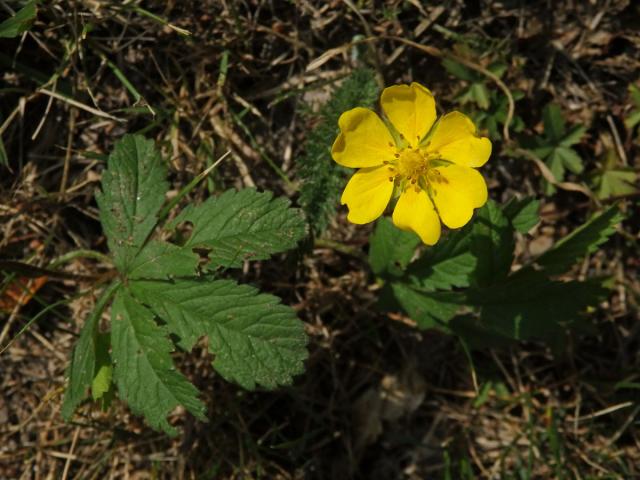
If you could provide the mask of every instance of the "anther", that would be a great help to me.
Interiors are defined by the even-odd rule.
[[[390,147],[394,147],[394,146],[393,142],[388,142],[388,144]]]
[[[383,161],[384,166],[385,165],[387,165],[391,162],[387,161]]]
[[[395,153],[394,156],[395,158],[399,158],[400,156],[400,154],[399,153]]]
[[[394,177],[390,177],[392,176],[388,177],[388,179],[391,183],[392,182],[394,181]]]

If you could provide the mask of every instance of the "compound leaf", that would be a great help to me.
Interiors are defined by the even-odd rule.
[[[237,383],[246,389],[253,389],[257,384],[269,388],[291,383],[292,377],[303,370],[303,360],[307,357],[304,327],[291,308],[281,304],[277,297],[260,293],[257,289],[227,280],[181,279],[174,282],[150,281],[132,281],[131,286],[133,293],[167,323],[167,327],[180,338],[180,346],[190,349],[199,336],[207,334],[209,338],[209,348],[215,356],[213,367],[226,379]]]
[[[370,240],[369,263],[373,272],[377,275],[389,274],[393,276],[401,276],[405,268],[411,259],[420,241],[417,235],[410,232],[404,231],[394,226],[391,220],[386,217],[382,217],[378,221]]]
[[[606,241],[615,231],[615,225],[621,222],[624,217],[616,205],[613,205],[606,210],[579,227],[539,257],[535,263],[544,269],[548,275],[556,275],[565,272],[581,258],[596,250],[598,246]]]
[[[191,205],[184,209],[169,226],[174,226],[181,222],[189,222],[194,225],[191,235],[184,246],[190,248],[203,248],[209,250],[208,255],[211,266],[238,267],[245,259],[259,260],[269,258],[272,254],[293,248],[306,233],[306,224],[303,216],[298,209],[289,208],[289,201],[284,198],[274,198],[270,192],[259,192],[253,189],[245,189],[240,191],[230,190],[216,198],[210,198],[203,204],[196,206]]]
[[[170,435],[176,435],[176,431],[168,422],[166,417],[175,407],[182,405],[198,419],[206,421],[205,406],[198,398],[198,391],[183,375],[176,371],[170,354],[174,348],[164,331],[155,321],[152,313],[133,298],[127,290],[120,290],[116,295],[112,308],[112,354],[115,365],[113,375],[121,398],[126,401],[135,414],[142,414],[153,428],[161,429]]]
[[[95,195],[100,211],[100,218],[115,265],[122,274],[127,272],[134,258],[157,223],[157,214],[163,203],[168,186],[166,179],[166,169],[153,141],[147,139],[140,135],[126,135],[116,143],[113,151],[109,156],[107,169],[102,173],[102,192]]]

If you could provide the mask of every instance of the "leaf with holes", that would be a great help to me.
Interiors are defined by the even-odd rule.
[[[193,231],[184,246],[190,248],[200,248],[208,250],[208,257],[212,267],[220,266],[231,267],[241,266],[244,260],[254,260],[267,259],[273,254],[293,248],[301,238],[306,235],[306,223],[303,216],[299,210],[290,208],[288,200],[281,198],[274,198],[270,192],[259,192],[253,189],[245,189],[240,191],[230,190],[218,197],[208,199],[204,204],[196,206],[190,205],[181,212],[168,227],[172,228],[185,221],[193,225]]]
[[[108,160],[108,166],[102,175],[102,192],[95,195],[100,211],[100,218],[115,265],[121,273],[127,273],[135,257],[143,246],[157,222],[157,214],[164,202],[168,184],[166,180],[166,168],[152,140],[148,140],[139,135],[126,135],[117,142]]]
[[[304,327],[291,308],[281,304],[279,298],[266,294],[262,294],[256,289],[247,285],[239,285],[230,280],[180,279],[174,282],[158,281],[132,281],[130,287],[134,295],[164,321],[171,332],[179,337],[179,345],[189,350],[199,337],[205,335],[209,336],[209,348],[215,356],[213,366],[223,377],[251,390],[258,384],[270,389],[291,383],[293,376],[303,371],[303,362],[307,355]]]

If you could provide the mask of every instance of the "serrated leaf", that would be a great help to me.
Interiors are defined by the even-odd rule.
[[[473,223],[471,252],[477,259],[477,264],[473,278],[473,285],[482,286],[498,282],[508,274],[513,260],[514,241],[512,228],[508,220],[494,201],[489,200],[477,213]]]
[[[470,86],[470,93],[473,100],[481,109],[486,110],[489,108],[490,104],[489,93],[485,84],[483,83],[475,83]]]
[[[570,129],[570,130],[560,142],[561,146],[569,147],[575,144],[580,142],[587,130],[587,127],[582,125],[576,125]]]
[[[560,146],[555,149],[556,154],[561,160],[565,168],[576,174],[580,174],[584,169],[581,157],[572,149],[570,148]]]
[[[97,340],[99,321],[104,309],[112,297],[121,286],[120,282],[114,282],[102,293],[90,315],[85,322],[73,351],[71,362],[68,371],[69,380],[65,395],[61,412],[64,419],[68,421],[79,404],[87,397],[87,393],[92,384],[95,374]]]
[[[190,249],[178,246],[159,240],[150,240],[133,260],[130,266],[130,273],[126,276],[130,279],[167,279],[176,277],[191,276],[195,275],[199,261],[199,256]]]
[[[208,199],[204,204],[185,208],[170,225],[174,226],[181,222],[189,222],[194,225],[191,235],[184,246],[190,248],[196,247],[209,249],[208,257],[212,267],[218,266],[233,267],[241,266],[244,260],[259,260],[269,258],[272,254],[293,248],[302,237],[306,235],[306,224],[303,216],[299,210],[290,208],[288,200],[283,198],[274,198],[270,192],[259,192],[253,189],[246,189],[239,191],[229,190],[219,197]]]
[[[526,197],[519,200],[514,197],[506,204],[502,208],[503,213],[517,231],[521,233],[528,233],[533,227],[539,223],[539,210],[540,202],[533,197]]]
[[[581,258],[588,254],[593,252],[615,232],[615,226],[625,218],[616,205],[613,205],[576,229],[570,234],[559,241],[550,249],[537,258],[535,263],[546,271],[550,275],[557,275],[563,273],[569,269]]]
[[[153,141],[146,139],[140,135],[126,135],[117,142],[108,160],[108,166],[102,175],[102,192],[95,195],[100,211],[100,218],[115,265],[122,274],[127,272],[134,258],[157,223],[157,214],[163,203],[168,186],[166,179],[166,169]]]
[[[307,355],[304,327],[291,308],[281,304],[280,299],[274,296],[260,293],[255,288],[245,285],[240,285],[228,280],[191,280],[181,279],[174,282],[131,281],[131,288],[135,295],[167,323],[167,327],[180,338],[180,344],[188,350],[199,336],[207,334],[209,338],[209,348],[215,356],[213,366],[225,379],[235,382],[247,389],[253,389],[257,384],[269,388],[292,383],[292,377],[303,370],[303,362]]]
[[[639,191],[637,186],[638,178],[638,174],[633,168],[619,165],[620,161],[616,152],[614,149],[609,149],[606,155],[603,167],[593,175],[593,181],[598,198],[605,199],[616,196],[629,195]]]
[[[394,276],[401,276],[414,254],[416,249],[420,242],[419,238],[415,234],[401,230],[393,225],[392,221],[388,217],[383,217],[378,220],[375,229],[370,239],[369,259],[369,263],[374,274],[381,276],[387,274]]]
[[[443,67],[452,75],[458,78],[469,82],[473,82],[477,81],[478,77],[475,73],[461,64],[453,60],[445,58],[441,62]]]
[[[453,287],[464,287],[469,285],[470,278],[477,266],[477,259],[472,253],[467,251],[455,256],[446,257],[426,255],[422,258],[413,263],[407,271],[407,276],[413,284],[428,290],[447,290]]]
[[[154,320],[153,314],[133,298],[127,290],[120,290],[116,295],[112,308],[112,355],[115,365],[113,376],[118,388],[120,398],[126,402],[135,414],[142,414],[153,428],[160,429],[173,436],[178,432],[169,424],[166,417],[178,406],[182,405],[198,419],[206,421],[205,406],[198,398],[198,391],[183,375],[176,371],[170,354],[173,350],[173,346],[166,333]]]
[[[557,153],[557,149],[553,149],[551,155],[547,158],[546,162],[550,169],[553,175],[557,182],[561,182],[564,181],[565,173],[564,163],[561,157]],[[552,184],[548,182],[545,182],[545,195],[552,195],[556,191],[556,187]]]
[[[596,193],[599,199],[607,199],[611,197],[629,195],[638,192],[637,181],[638,183],[638,174],[633,168],[627,167],[620,167],[604,171],[600,176],[598,180]]]
[[[448,331],[448,323],[455,315],[462,305],[463,298],[462,294],[455,292],[428,292],[419,290],[407,284],[396,282],[391,283],[391,289],[396,301],[418,325],[421,329],[437,328]]]
[[[29,29],[36,17],[37,13],[37,0],[32,0],[25,4],[25,6],[15,13],[15,15],[0,23],[0,38],[12,38],[20,35]]]
[[[565,122],[560,107],[556,104],[551,103],[546,105],[543,111],[544,132],[547,137],[557,143],[561,141],[565,134]]]
[[[508,281],[483,289],[469,291],[467,297],[468,303],[481,307],[481,322],[487,329],[495,331],[501,335],[518,340],[538,339],[554,342],[561,340],[565,331],[570,328],[586,326],[583,315],[588,307],[597,305],[608,292],[598,282],[557,282],[549,280],[544,272],[537,272],[530,269],[523,269],[512,276]]]

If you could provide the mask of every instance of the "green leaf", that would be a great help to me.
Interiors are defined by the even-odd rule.
[[[70,366],[68,370],[69,383],[66,390],[61,413],[66,422],[70,419],[78,405],[87,397],[87,391],[91,387],[95,374],[97,344],[99,321],[104,309],[112,297],[121,286],[120,282],[113,282],[100,296],[91,314],[85,322],[73,352]]]
[[[152,313],[133,298],[127,290],[120,290],[116,295],[112,308],[112,354],[115,365],[114,378],[121,399],[127,402],[134,414],[142,414],[153,428],[161,429],[171,436],[178,432],[169,424],[166,417],[178,406],[182,405],[198,419],[206,421],[205,406],[198,398],[198,391],[183,375],[176,371],[170,354],[174,347],[162,328],[155,323]]]
[[[604,165],[600,170],[594,173],[593,181],[598,198],[605,199],[616,196],[629,195],[639,191],[637,186],[638,174],[633,168],[619,165],[620,161],[615,149],[609,149],[606,155]]]
[[[427,292],[419,290],[409,285],[398,282],[391,283],[392,292],[397,302],[418,325],[421,329],[437,328],[448,331],[448,323],[455,315],[462,305],[463,295],[457,292]]]
[[[549,275],[558,275],[568,270],[581,258],[588,254],[593,252],[615,232],[615,226],[625,218],[616,205],[612,205],[606,210],[593,218],[562,239],[538,258],[535,263],[544,269]]]
[[[598,282],[558,282],[550,281],[544,272],[537,272],[530,269],[523,269],[510,277],[508,281],[483,289],[469,291],[467,297],[468,303],[481,307],[481,324],[490,331],[495,331],[500,335],[518,340],[539,339],[553,343],[562,341],[565,331],[570,328],[587,327],[584,315],[587,307],[597,305],[608,292]]]
[[[392,221],[388,217],[383,217],[378,220],[375,229],[370,239],[369,259],[369,263],[374,274],[381,276],[387,274],[394,276],[401,276],[414,254],[416,249],[420,242],[419,238],[415,234],[401,230],[393,225]]]
[[[631,129],[637,125],[640,121],[640,110],[633,110],[625,120],[625,124],[627,128]]]
[[[95,374],[91,386],[91,392],[93,400],[96,401],[104,398],[111,389],[112,381],[112,365],[111,358],[109,354],[110,340],[110,335],[102,333],[97,335],[96,342],[96,357]]]
[[[504,348],[513,344],[514,340],[484,324],[483,319],[479,318],[474,315],[458,315],[452,319],[449,323],[452,332],[460,338],[469,349],[476,350],[487,348]]]
[[[477,259],[477,263],[472,284],[483,286],[498,282],[508,274],[513,260],[514,241],[512,228],[508,220],[499,207],[494,201],[490,200],[477,212],[473,223],[471,251]]]
[[[192,276],[196,274],[198,264],[199,260],[199,256],[188,248],[181,247],[165,242],[158,240],[150,240],[143,248],[131,263],[128,279],[168,279],[176,277]]]
[[[473,100],[481,109],[485,110],[489,108],[490,102],[489,93],[485,84],[483,83],[475,83],[470,86],[470,93]]]
[[[411,265],[407,272],[408,277],[413,284],[427,290],[447,290],[453,287],[464,287],[469,285],[470,278],[477,266],[477,258],[470,252],[466,251],[458,255],[449,257],[440,255],[425,255]]]
[[[547,158],[546,162],[558,183],[564,181],[565,173],[564,163],[562,157],[557,154],[557,149],[553,149],[550,156]],[[545,181],[546,186],[545,189],[545,195],[551,195],[555,193],[556,189],[554,185],[550,183]]]
[[[515,230],[521,233],[528,233],[533,227],[539,223],[539,213],[540,202],[533,197],[526,197],[519,200],[514,197],[502,207],[502,211],[505,216],[511,223]]]
[[[477,75],[472,71],[461,64],[453,60],[445,58],[441,62],[443,67],[452,75],[462,80],[470,82],[476,82],[478,79]]]
[[[0,23],[0,38],[12,38],[20,35],[29,29],[36,17],[37,13],[37,0],[33,0],[29,2],[12,17]]]
[[[555,154],[559,157],[563,164],[565,168],[576,174],[580,174],[584,169],[581,157],[572,149],[570,148],[560,146],[555,149]]]
[[[173,283],[157,281],[133,281],[130,286],[135,295],[165,321],[169,329],[180,338],[179,344],[189,350],[197,338],[206,334],[209,338],[209,348],[215,356],[213,367],[226,379],[237,383],[247,389],[253,389],[258,384],[268,388],[292,383],[292,377],[303,370],[303,362],[307,355],[304,327],[291,308],[281,304],[277,297],[260,293],[254,288],[225,280],[192,280],[180,279]]]
[[[570,130],[563,139],[559,143],[561,146],[568,147],[580,142],[587,130],[587,127],[582,125],[576,125],[570,129]]]
[[[598,179],[596,192],[599,199],[606,199],[611,197],[629,195],[638,192],[637,181],[638,183],[638,174],[632,167],[620,167],[604,171]]]
[[[142,135],[126,135],[117,142],[108,160],[108,168],[102,173],[102,193],[97,193],[96,198],[100,211],[100,219],[108,241],[109,248],[114,257],[114,263],[121,273],[127,273],[134,258],[157,223],[157,214],[163,203],[168,186],[166,179],[166,169],[153,141],[145,139]]]
[[[565,134],[565,124],[561,109],[557,104],[550,103],[546,105],[543,111],[544,132],[547,137],[557,143],[561,141]]]
[[[189,222],[193,224],[193,230],[184,247],[209,249],[208,256],[212,266],[239,267],[245,260],[259,260],[269,258],[272,254],[293,248],[301,238],[306,235],[306,224],[303,216],[298,209],[289,208],[289,201],[284,198],[274,198],[270,192],[259,192],[253,189],[246,189],[239,191],[229,190],[219,197],[209,199],[203,204],[196,206],[190,205],[181,212],[170,226],[174,226],[181,222]]]

